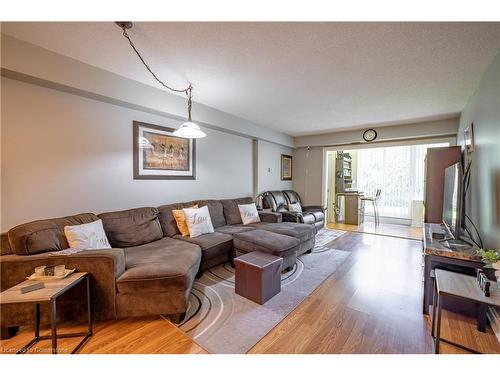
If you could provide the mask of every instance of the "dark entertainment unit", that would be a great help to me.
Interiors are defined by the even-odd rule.
[[[432,198],[435,204],[439,203],[442,208],[441,215],[439,222],[435,211],[434,213],[433,222],[426,222],[424,226],[423,245],[424,271],[424,282],[423,313],[428,314],[435,301],[433,293],[433,286],[436,268],[474,276],[477,269],[482,268],[484,264],[478,254],[479,247],[473,245],[474,240],[466,235],[470,233],[465,224],[465,198],[467,187],[466,178],[470,169],[464,174],[461,161],[455,160],[458,156],[456,147],[438,149],[438,154],[441,158],[441,162],[438,166],[435,160],[434,181],[440,180],[441,191],[434,191]],[[487,321],[486,307],[477,305],[463,300],[449,300],[443,297],[443,308],[476,317],[478,330],[485,332]],[[428,186],[430,180],[426,180],[426,192],[432,190],[432,186]],[[426,167],[428,173],[430,165],[428,163]],[[436,200],[441,193],[441,201]],[[430,206],[426,204],[426,210]],[[448,161],[448,165],[444,164]]]

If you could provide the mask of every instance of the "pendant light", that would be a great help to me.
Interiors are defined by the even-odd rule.
[[[202,131],[198,125],[192,122],[191,112],[192,106],[192,87],[191,83],[187,89],[188,103],[188,121],[181,124],[179,128],[173,132],[174,135],[179,137],[186,138],[202,138],[207,135]]]
[[[174,136],[185,138],[202,138],[207,135],[201,130],[199,126],[192,121],[191,111],[192,109],[192,90],[193,88],[191,84],[185,89],[176,89],[169,86],[158,78],[145,61],[135,46],[127,32],[127,30],[132,28],[133,23],[129,21],[124,22],[115,22],[122,30],[124,36],[128,41],[130,45],[139,58],[142,63],[157,82],[158,82],[164,87],[173,92],[181,93],[185,93],[188,99],[188,103],[187,107],[188,117],[187,121],[180,125],[178,129],[173,132]]]

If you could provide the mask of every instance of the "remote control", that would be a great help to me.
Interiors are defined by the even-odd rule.
[[[22,295],[23,294],[33,291],[37,290],[42,289],[45,287],[44,283],[40,282],[38,283],[37,283],[23,287],[22,286],[20,290]]]

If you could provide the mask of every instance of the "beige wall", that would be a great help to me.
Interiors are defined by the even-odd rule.
[[[257,193],[261,193],[270,190],[283,190],[292,189],[292,181],[281,181],[281,154],[293,155],[293,148],[278,145],[265,141],[259,140],[257,144],[258,144],[257,152],[258,156],[258,174]]]
[[[132,121],[137,120],[176,128],[185,119],[186,105],[185,98],[123,77],[2,34],[1,43],[2,86],[1,143],[2,180],[1,185],[1,230],[4,231],[20,223],[36,219],[72,214],[83,211],[99,212],[202,198],[218,198],[255,195],[259,187],[272,190],[292,186],[279,180],[279,153],[292,153],[293,139],[287,135],[195,102],[193,117],[209,136],[197,142],[197,177],[195,181],[169,180],[132,180]],[[261,168],[269,166],[272,173],[264,173]],[[260,142],[260,148],[252,148],[252,142]]]
[[[459,122],[458,116],[451,118],[442,120],[428,121],[379,127],[371,126],[376,129],[378,134],[376,140],[370,144],[373,145],[382,142],[433,137],[441,137],[453,135],[457,133]],[[365,129],[336,132],[314,135],[298,137],[294,139],[296,147],[319,146],[330,146],[364,144],[362,136]]]
[[[475,152],[469,156],[473,162],[471,188],[467,203],[467,212],[472,217],[479,229],[486,247],[500,249],[500,52],[482,77],[479,85],[475,92],[469,100],[461,115],[458,142],[463,145],[463,131],[470,123],[474,122]]]
[[[167,116],[172,119],[183,120],[186,115],[186,101],[185,97],[173,94],[167,91],[144,84],[45,49],[1,33],[1,55],[2,75],[20,80],[24,80],[48,87],[79,95],[161,116]],[[208,106],[195,102],[193,106],[193,117],[200,126],[212,129],[256,139],[260,139],[287,146],[293,147],[293,139],[288,135],[254,123]],[[194,95],[196,101],[196,91]]]
[[[206,129],[207,137],[197,141],[197,180],[133,180],[132,157],[132,121],[137,120],[165,126],[178,126],[178,121],[18,81],[1,77],[1,142],[1,179],[2,217],[1,230],[4,231],[19,223],[42,218],[73,214],[79,212],[100,212],[203,198],[220,198],[253,195],[253,166],[252,139],[214,130]],[[273,164],[273,176],[280,171],[276,169],[282,147],[267,142],[263,145],[265,161],[260,162],[262,166]],[[282,184],[274,178],[265,180],[266,189],[281,188]]]

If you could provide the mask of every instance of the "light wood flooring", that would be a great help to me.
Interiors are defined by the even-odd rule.
[[[249,353],[433,353],[433,347],[430,335],[430,323],[428,317],[422,315],[422,273],[421,242],[377,235],[350,232],[334,241],[334,248],[352,252],[345,263],[285,319],[251,349]],[[172,324],[158,316],[96,323],[94,335],[80,353],[207,353],[204,349]],[[500,345],[489,327],[487,333],[477,332],[474,319],[444,311],[442,337],[457,341],[480,351],[490,353],[500,353]],[[4,353],[22,346],[32,338],[33,330],[25,326],[13,339],[0,341],[0,350]],[[79,339],[60,339],[60,348],[69,352]],[[460,350],[443,343],[441,349],[442,353],[464,353]],[[35,346],[47,352],[50,344],[48,340]],[[69,325],[64,330],[76,330],[83,328]]]
[[[327,228],[362,233],[378,234],[381,235],[409,239],[422,240],[423,236],[422,227],[416,227],[404,225],[388,224],[381,223],[379,226],[375,226],[375,222],[364,222],[359,225],[355,225],[340,223],[327,223]]]

